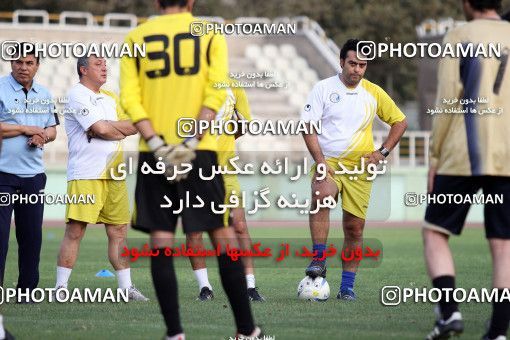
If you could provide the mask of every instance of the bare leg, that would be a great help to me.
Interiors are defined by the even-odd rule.
[[[365,223],[365,220],[354,215],[344,210],[343,211],[343,225],[344,237],[343,250],[348,249],[354,251],[358,247],[363,247],[363,231]],[[342,265],[343,271],[356,272],[359,265],[359,260],[347,261],[342,260]]]
[[[121,256],[123,250],[126,245],[127,229],[127,225],[105,225],[108,238],[108,255],[110,262],[115,270],[120,270],[130,268],[129,259],[130,258]]]
[[[250,237],[245,216],[245,212],[243,208],[235,208],[232,210],[233,218],[233,225],[237,239],[240,245],[240,249],[244,250],[251,249],[252,245],[251,237]],[[245,267],[245,271],[246,275],[254,273],[254,260],[250,257],[243,257],[243,263]]]
[[[449,236],[445,234],[425,227],[423,230],[424,252],[427,269],[430,278],[434,279],[438,277],[447,275],[450,276],[455,276],[455,272],[453,259],[448,242]]]
[[[70,220],[66,225],[65,235],[61,243],[60,251],[57,260],[58,267],[73,268],[77,259],[79,251],[80,243],[85,233],[87,223],[73,220]]]
[[[326,208],[322,208],[315,214],[310,214],[309,218],[311,235],[313,244],[323,244],[327,242],[330,224],[330,209]],[[317,201],[321,201],[328,196],[337,197],[338,193],[338,187],[331,178],[328,177],[322,181],[312,180],[312,200],[313,204],[312,209],[316,209]]]

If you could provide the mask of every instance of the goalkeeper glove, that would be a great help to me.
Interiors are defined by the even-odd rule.
[[[174,169],[181,170],[184,168],[182,163],[186,163],[190,164],[196,157],[195,151],[199,141],[198,139],[194,137],[186,139],[183,143],[175,145],[168,145],[158,136],[154,136],[146,142],[153,153],[156,159],[161,158],[165,166],[165,177],[174,177]],[[188,173],[176,175],[174,181],[177,182],[188,177]]]

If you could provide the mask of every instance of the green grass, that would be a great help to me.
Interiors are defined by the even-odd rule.
[[[416,287],[431,286],[425,272],[419,228],[367,228],[364,237],[377,238],[383,243],[384,257],[380,267],[359,269],[355,288],[359,299],[353,303],[334,299],[340,282],[341,269],[338,262],[329,261],[328,276],[332,297],[325,303],[302,302],[296,298],[296,286],[304,276],[305,262],[295,258],[286,265],[261,264],[256,272],[257,285],[267,299],[266,303],[252,305],[257,323],[262,325],[266,333],[280,339],[422,339],[430,330],[433,323],[433,306],[427,303],[409,303],[395,307],[383,306],[380,302],[380,288],[386,285],[397,285],[403,287]],[[148,303],[110,304],[67,304],[47,303],[28,305],[9,304],[0,306],[8,328],[20,339],[160,339],[165,331],[146,261],[139,261],[132,269],[133,282],[152,300]],[[225,339],[234,334],[233,318],[221,287],[216,267],[210,258],[211,267],[209,271],[210,280],[215,290],[215,300],[205,303],[194,301],[198,292],[192,271],[186,262],[177,263],[181,319],[189,339]],[[490,257],[482,229],[467,229],[462,236],[451,241],[456,261],[459,288],[490,287]],[[106,236],[101,228],[91,228],[83,240],[78,261],[71,278],[70,287],[116,287],[116,278],[97,278],[93,275],[102,268],[111,269],[106,254]],[[45,228],[40,270],[40,287],[54,287],[56,258],[63,230]],[[482,334],[485,321],[490,316],[490,304],[469,303],[461,306],[466,325],[464,339],[479,339]],[[251,230],[253,239],[272,238],[272,242],[308,237],[307,228],[255,228]],[[12,234],[6,276],[6,287],[14,287],[17,276],[17,246]],[[130,242],[132,246],[144,244],[145,235],[130,231]],[[331,232],[332,237],[340,234],[337,229]]]

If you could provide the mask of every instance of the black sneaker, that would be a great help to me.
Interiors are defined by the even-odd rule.
[[[212,300],[214,297],[212,290],[208,287],[203,287],[200,292],[198,297],[197,300],[204,301]]]
[[[4,340],[15,340],[15,337],[9,332],[5,329],[4,328],[5,333],[5,337]]]
[[[236,334],[235,339],[238,340],[244,340],[263,339],[264,337],[264,336],[263,332],[260,327],[256,326],[254,330],[250,335]]]
[[[503,335],[500,335],[493,339],[489,338],[489,332],[491,321],[491,319],[490,319],[486,321],[486,333],[483,335],[482,340],[507,340],[507,337]]]
[[[16,301],[17,304],[36,304],[36,302],[30,297],[26,298],[23,298],[19,300]]]
[[[438,319],[435,324],[434,329],[427,335],[426,340],[443,339],[448,339],[451,335],[459,336],[463,331],[464,327],[461,312],[457,311],[452,314],[448,320]]]
[[[482,340],[507,340],[507,337],[503,335],[499,335],[499,336],[493,339],[492,339],[488,337],[488,333],[486,334],[482,337]]]
[[[326,271],[327,273],[326,265],[326,261],[323,261],[313,260],[310,264],[306,269],[304,274],[314,279],[319,276],[326,278]]]
[[[248,288],[248,296],[250,301],[255,301],[264,302],[265,300],[265,298],[259,294],[258,289],[257,287],[253,288]]]

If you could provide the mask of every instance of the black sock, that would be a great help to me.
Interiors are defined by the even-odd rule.
[[[491,339],[493,339],[500,335],[506,336],[507,331],[509,327],[510,319],[510,301],[501,301],[499,302],[493,302],[493,311],[489,329],[488,336]],[[503,294],[503,289],[498,289],[498,296],[500,299]]]
[[[446,302],[446,293],[444,290],[440,293],[442,294],[441,299],[439,302],[439,305],[443,320],[449,319],[454,312],[458,311],[458,304],[453,299],[453,291],[455,288],[455,277],[446,275],[445,276],[441,276],[434,279],[432,281],[434,288],[442,289],[449,288],[453,289],[449,294],[449,302]]]
[[[151,271],[154,285],[160,308],[166,324],[167,330],[167,336],[173,336],[183,332],[180,321],[178,301],[178,289],[173,260],[173,257],[164,255],[164,249],[159,249],[159,255],[151,257]]]
[[[227,254],[221,254],[218,258],[220,276],[223,287],[228,297],[234,316],[238,333],[245,335],[249,335],[254,331],[255,327],[251,311],[251,307],[247,293],[247,289],[246,280],[244,272],[244,268],[240,259],[237,261],[233,261]]]

